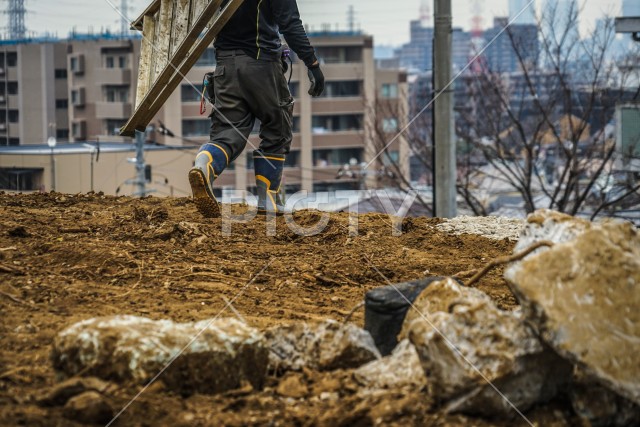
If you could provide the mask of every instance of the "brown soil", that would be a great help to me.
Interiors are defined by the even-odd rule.
[[[216,317],[228,300],[250,324],[259,327],[294,321],[341,320],[359,303],[367,290],[387,284],[370,265],[368,259],[393,283],[434,275],[449,275],[483,266],[490,259],[510,253],[513,243],[474,236],[452,236],[435,230],[438,219],[405,219],[402,237],[392,237],[390,219],[383,215],[360,216],[359,237],[348,237],[348,214],[334,214],[324,233],[313,237],[300,237],[286,229],[283,219],[278,219],[277,236],[267,237],[264,218],[245,224],[234,224],[232,236],[223,238],[220,220],[203,220],[189,199],[139,199],[106,197],[98,194],[72,196],[57,194],[13,195],[0,194],[0,373],[0,425],[79,425],[62,418],[62,408],[41,408],[34,403],[34,397],[59,381],[49,361],[52,340],[61,329],[75,322],[97,316],[129,314],[191,322]],[[359,394],[349,372],[296,374],[306,397],[296,399],[280,396],[277,391],[282,378],[270,378],[265,391],[240,390],[218,396],[179,397],[163,389],[161,380],[146,391],[123,414],[114,425],[366,425],[378,422],[387,425],[492,425],[496,423],[439,414],[436,407],[422,395],[393,392],[366,398]],[[497,268],[476,285],[493,297],[502,308],[513,308],[516,302],[502,278],[502,270]],[[118,412],[142,387],[126,383],[107,397]],[[313,224],[319,214],[306,212],[295,215],[300,224]],[[363,310],[357,310],[351,321],[363,323]],[[235,316],[229,310],[222,316]]]

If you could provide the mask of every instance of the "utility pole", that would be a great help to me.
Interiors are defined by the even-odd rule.
[[[126,184],[136,186],[137,190],[133,195],[140,197],[144,197],[148,194],[154,192],[154,190],[146,190],[146,182],[145,172],[146,166],[144,158],[144,146],[146,139],[147,132],[136,131],[136,157],[128,159],[129,162],[135,164],[136,178],[132,180],[127,180]]]
[[[434,211],[436,217],[447,218],[452,218],[457,215],[456,196],[456,148],[454,132],[453,109],[453,91],[449,85],[452,77],[452,11],[451,0],[434,0],[435,12],[435,25],[433,57],[433,85],[435,100],[433,113],[434,139]]]

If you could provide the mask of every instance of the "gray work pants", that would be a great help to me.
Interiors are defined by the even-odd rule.
[[[215,100],[215,108],[211,116],[212,122],[210,138],[211,142],[223,146],[230,156],[230,162],[234,160],[243,152],[257,117],[261,123],[260,136],[261,140],[259,149],[265,153],[285,155],[289,153],[292,137],[293,98],[290,93],[284,73],[283,66],[280,61],[275,62],[258,60],[248,56],[240,50],[216,52],[217,66],[214,74]]]

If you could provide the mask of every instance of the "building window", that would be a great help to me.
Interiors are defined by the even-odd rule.
[[[118,58],[118,62],[119,68],[123,69],[127,68],[128,64],[127,57],[125,56],[121,56]]]
[[[195,65],[197,67],[214,67],[216,64],[215,54],[215,50],[212,48],[208,48],[198,60]]]
[[[8,141],[8,145],[11,146],[19,146],[20,144],[20,139],[18,138],[9,138]]]
[[[59,109],[68,109],[69,103],[67,99],[59,99],[57,100],[56,101],[56,108]]]
[[[383,84],[381,90],[381,97],[384,98],[397,98],[398,96],[398,88],[397,84]]]
[[[8,82],[7,87],[7,91],[8,95],[17,95],[18,93],[18,83],[16,82]]]
[[[293,96],[295,98],[299,97],[299,90],[300,86],[298,82],[293,82],[289,83],[289,89],[292,97]]]
[[[316,48],[316,56],[322,61],[327,64],[334,63],[355,63],[362,62],[363,54],[363,48],[358,46],[354,46],[338,47],[333,46],[329,47],[320,47]]]
[[[126,120],[118,119],[108,119],[106,120],[105,121],[105,125],[106,135],[115,136],[119,136],[120,132],[120,129],[126,124]]]
[[[40,189],[43,181],[43,169],[21,168],[0,168],[0,189],[14,191],[35,191]]]
[[[18,123],[19,121],[19,111],[17,110],[9,110],[8,117],[9,124],[10,123]]]
[[[385,118],[382,123],[382,127],[384,132],[387,133],[392,133],[397,132],[399,128],[398,121],[396,118]]]
[[[108,69],[114,68],[114,57],[110,56],[108,57],[106,57],[105,63],[106,68],[110,68]]]
[[[67,79],[68,77],[68,73],[66,69],[56,69],[55,72],[55,79]]]
[[[7,67],[16,67],[17,65],[18,59],[17,52],[8,52],[7,54],[6,61]]]
[[[182,121],[183,136],[187,137],[208,136],[210,133],[211,124],[210,120],[206,119],[190,119]]]
[[[294,116],[293,119],[292,129],[293,133],[296,133],[300,132],[301,122],[301,118],[298,116]]]
[[[346,114],[344,115],[313,116],[312,121],[312,129],[314,134],[319,134],[331,132],[348,131],[357,131],[363,129],[363,114]]]
[[[331,81],[326,83],[325,90],[322,95],[324,97],[356,97],[362,94],[362,81]]]
[[[129,103],[129,85],[122,86],[118,85],[108,85],[104,87],[105,94],[105,98],[106,102],[113,103]]]
[[[285,163],[285,167],[293,168],[301,166],[300,165],[300,151],[291,151],[286,157]]]
[[[313,163],[315,167],[342,166],[346,164],[353,163],[360,164],[364,159],[364,148],[351,148],[349,149],[325,149],[313,150]]]
[[[181,87],[181,98],[182,102],[200,102],[201,98],[201,94],[199,91],[189,84],[183,84]]]
[[[56,131],[56,135],[57,139],[62,140],[68,140],[69,138],[70,133],[68,129],[57,129]]]

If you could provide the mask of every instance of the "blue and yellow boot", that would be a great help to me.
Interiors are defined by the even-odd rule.
[[[189,180],[193,195],[195,205],[200,213],[207,218],[215,218],[220,217],[220,208],[213,192],[213,183],[216,179],[228,165],[229,161],[229,157],[225,150],[217,144],[204,144],[196,157],[194,166],[189,173]]]
[[[258,214],[262,215],[271,214],[280,215],[284,213],[284,206],[279,195],[285,160],[285,156],[281,155],[264,153],[258,150],[253,152],[258,200]]]

